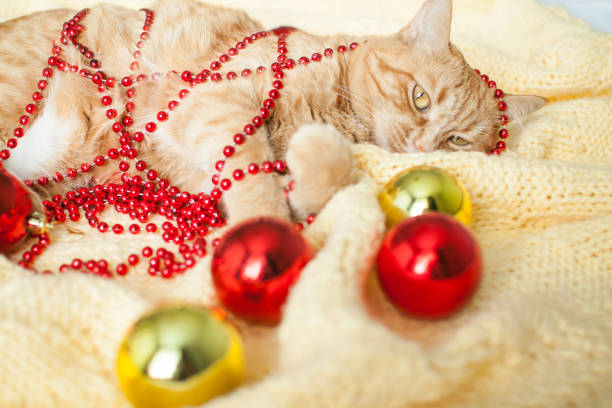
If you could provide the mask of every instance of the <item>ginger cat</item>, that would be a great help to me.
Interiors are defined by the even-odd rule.
[[[285,158],[297,184],[291,195],[291,208],[298,217],[320,210],[334,192],[356,180],[350,143],[372,143],[394,152],[469,151],[491,151],[496,144],[500,113],[492,90],[487,87],[450,42],[451,0],[427,0],[409,25],[389,37],[317,36],[297,30],[287,37],[288,56],[295,59],[355,41],[359,42],[357,49],[285,71],[284,88],[269,119],[227,160],[221,177],[230,177],[235,168],[245,169],[249,163]],[[210,177],[223,149],[258,112],[274,79],[269,64],[277,59],[276,35],[270,35],[253,43],[223,65],[222,73],[250,68],[253,76],[189,87],[179,78],[183,69],[198,73],[240,39],[265,29],[243,12],[189,1],[174,0],[155,3],[155,22],[141,52],[137,74],[161,73],[158,79],[136,82],[132,131],[142,130],[182,87],[191,92],[154,132],[145,132],[139,156],[176,185],[188,191],[211,191]],[[46,98],[5,165],[24,180],[65,171],[119,146],[106,114],[95,85],[78,75],[56,71],[44,92]],[[34,14],[0,24],[0,135],[3,149],[28,102],[49,56],[53,39],[57,39],[63,23],[74,15],[74,10],[58,10]],[[133,52],[143,24],[144,12],[110,5],[98,5],[81,21],[85,28],[78,40],[95,52],[105,72],[119,79],[128,74]],[[224,210],[232,222],[258,215],[291,216],[278,175],[248,176],[223,195]],[[532,96],[507,96],[508,115],[512,121],[544,105],[544,99]],[[111,105],[120,117],[126,113],[126,87],[114,86]],[[79,51],[68,43],[61,57],[80,68],[90,68]],[[95,168],[86,175],[104,181],[112,178],[117,166],[109,164]],[[258,66],[269,67],[263,74],[254,74]],[[80,176],[71,183],[87,184]]]

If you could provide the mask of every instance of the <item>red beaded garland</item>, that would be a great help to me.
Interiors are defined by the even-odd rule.
[[[230,179],[219,177],[225,161],[221,160],[214,166],[218,173],[212,176],[220,186],[207,193],[190,194],[170,185],[167,180],[158,178],[158,172],[148,167],[146,163],[138,159],[138,151],[133,144],[144,141],[145,135],[142,131],[130,132],[134,122],[130,113],[137,109],[134,100],[136,89],[132,87],[135,82],[160,79],[160,72],[149,75],[133,73],[116,79],[102,71],[102,62],[96,58],[94,53],[77,40],[84,28],[80,22],[90,11],[85,8],[64,24],[60,39],[55,41],[49,58],[31,100],[25,108],[27,114],[19,118],[20,126],[13,130],[15,138],[24,137],[24,127],[30,125],[35,114],[54,69],[79,75],[93,83],[97,91],[103,94],[99,100],[119,137],[120,147],[109,149],[105,156],[98,156],[90,163],[83,163],[62,173],[56,171],[51,181],[59,183],[68,178],[75,178],[97,166],[122,158],[117,165],[121,172],[120,183],[110,183],[69,191],[64,195],[43,203],[48,221],[65,222],[67,218],[78,220],[83,212],[91,227],[103,232],[111,230],[119,235],[128,229],[133,235],[141,232],[137,223],[126,227],[118,223],[110,227],[98,217],[109,206],[144,224],[146,233],[156,233],[159,228],[148,220],[153,214],[159,214],[171,220],[162,231],[162,239],[179,246],[180,258],[162,247],[154,253],[146,247],[141,253],[149,262],[149,275],[169,278],[194,266],[197,258],[206,255],[206,242],[204,237],[211,228],[221,227],[227,223],[216,206],[224,193],[232,187],[232,181],[237,182],[260,172],[285,174],[287,167],[283,161],[252,163],[245,169],[234,169]],[[274,79],[267,98],[250,124],[245,125],[242,132],[233,136],[234,145],[224,146],[223,156],[231,158],[237,146],[244,144],[248,136],[253,135],[270,115],[283,87],[284,71],[294,68],[297,63],[304,65],[322,60],[321,53],[314,53],[311,58],[301,57],[297,62],[288,56],[286,38],[294,29],[287,28],[273,31],[278,37],[278,60],[270,65]],[[192,87],[209,81],[237,80],[239,75],[232,71],[222,75],[220,71],[225,63],[250,44],[268,36],[271,32],[259,32],[245,38],[208,65],[211,67],[196,74],[186,70],[179,74],[173,70],[168,75],[177,75]],[[68,267],[109,277],[114,275],[106,260],[75,260],[60,267],[60,271],[66,271]],[[137,61],[142,57],[141,50],[155,20],[153,11],[144,9],[145,22],[129,67],[132,72],[140,68]],[[49,237],[44,233],[37,244],[23,254],[20,265],[30,268],[32,263],[49,243]],[[77,48],[94,71],[71,64],[62,58],[64,47],[71,45]],[[125,105],[126,114],[120,114],[112,107],[114,100],[108,89],[114,88],[117,82],[123,87],[129,100]],[[161,110],[156,115],[156,120],[143,125],[148,133],[156,132],[159,123],[168,120],[169,114],[180,105],[176,99],[167,103],[168,111]],[[128,273],[130,267],[139,262],[133,253],[125,263],[118,264],[114,269],[116,275],[122,276]],[[0,150],[0,160],[6,160],[11,157],[9,149],[17,148],[17,139],[8,139],[6,149]],[[253,70],[246,68],[239,72],[242,78],[249,78],[253,73],[264,74],[267,67],[260,66]],[[135,168],[147,177],[128,174],[130,160],[136,160]],[[348,48],[342,44],[336,48],[340,54],[357,47],[358,43],[351,43]],[[46,186],[51,180],[44,175],[36,180],[37,185]],[[186,98],[190,93],[188,89],[180,89],[177,95],[180,100]],[[322,52],[327,57],[333,56],[334,49],[328,48]],[[306,222],[314,221],[314,215],[309,215]],[[33,186],[33,182],[26,180],[26,185]],[[304,228],[299,222],[295,228]],[[218,244],[218,240],[213,240],[212,245]]]

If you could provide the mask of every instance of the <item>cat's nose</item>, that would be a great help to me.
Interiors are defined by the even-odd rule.
[[[416,143],[416,147],[418,151],[422,152],[426,152],[425,146],[424,148],[423,145],[419,143]]]

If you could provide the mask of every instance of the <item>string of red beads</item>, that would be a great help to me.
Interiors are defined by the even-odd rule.
[[[498,155],[506,149],[506,144],[505,139],[508,139],[509,133],[506,126],[509,122],[509,118],[504,114],[507,109],[507,104],[503,99],[505,95],[503,91],[497,87],[496,81],[490,79],[488,75],[482,73],[477,69],[473,70],[475,71],[485,83],[487,83],[488,87],[494,89],[494,96],[498,101],[498,107],[501,113],[500,118],[500,130],[498,131],[498,135],[500,139],[497,143],[494,149],[490,154]]]
[[[335,50],[327,48],[321,53],[314,52],[310,58],[303,56],[297,62],[288,56],[286,38],[295,29],[284,27],[272,31],[277,37],[277,61],[270,65],[274,78],[272,86],[257,115],[232,138],[233,142],[222,149],[222,159],[215,162],[215,171],[211,177],[214,187],[209,193],[192,194],[170,185],[169,181],[158,177],[159,173],[142,160],[138,160],[138,151],[134,145],[143,141],[147,135],[156,131],[160,122],[166,122],[171,114],[191,92],[184,88],[178,91],[178,100],[168,101],[167,108],[156,113],[156,120],[146,123],[143,130],[131,132],[134,121],[131,115],[136,108],[134,100],[136,93],[135,82],[159,79],[160,73],[150,75],[138,74],[141,51],[154,23],[154,13],[144,8],[145,20],[130,66],[131,73],[118,81],[104,72],[94,53],[77,40],[84,28],[79,22],[89,13],[86,8],[63,25],[60,39],[53,42],[52,54],[32,97],[34,103],[25,107],[26,114],[19,119],[20,126],[14,130],[15,137],[21,138],[43,98],[43,91],[54,70],[77,74],[90,80],[101,94],[100,103],[119,138],[119,148],[110,148],[106,155],[97,157],[90,163],[83,163],[75,169],[67,169],[65,174],[57,173],[51,179],[58,183],[88,172],[95,166],[102,166],[111,161],[120,161],[118,167],[121,183],[110,183],[68,191],[64,196],[58,195],[43,203],[48,221],[63,222],[80,220],[82,210],[90,226],[102,233],[112,232],[118,235],[127,232],[136,235],[144,231],[151,233],[159,232],[165,242],[177,244],[179,256],[163,247],[155,249],[147,246],[138,254],[131,254],[114,268],[114,275],[106,259],[88,260],[74,259],[58,268],[62,273],[71,268],[105,277],[126,276],[130,267],[139,264],[143,258],[148,260],[149,275],[170,278],[194,266],[198,259],[206,255],[206,236],[210,230],[227,224],[217,206],[224,193],[245,177],[263,173],[285,174],[288,170],[285,162],[281,160],[251,163],[244,169],[235,169],[230,178],[220,178],[225,163],[269,117],[284,86],[285,71],[295,68],[296,64],[307,65],[333,55]],[[192,87],[208,82],[238,79],[239,75],[231,70],[223,75],[219,70],[248,45],[268,36],[271,32],[260,32],[246,37],[197,74],[184,70],[179,77]],[[50,243],[49,236],[43,233],[37,243],[22,255],[20,266],[32,269],[32,264]],[[78,49],[94,72],[71,64],[62,59],[63,46],[71,44]],[[110,226],[98,217],[109,206],[113,206],[117,212],[128,215],[134,222],[128,226],[117,224]],[[108,90],[118,84],[123,87],[128,100],[120,115]],[[342,54],[357,47],[357,42],[336,47],[337,54]],[[148,221],[156,213],[168,219],[159,226]],[[43,188],[51,181],[47,176],[40,176],[36,183]],[[239,76],[248,79],[254,71],[246,67]],[[0,152],[0,160],[10,158],[10,151],[5,149]],[[7,141],[8,149],[14,149],[17,145],[17,138]],[[256,74],[264,74],[266,67],[260,66],[255,69]],[[142,175],[128,173],[134,160],[134,169]],[[285,190],[287,194],[295,187],[293,180]],[[305,222],[312,223],[316,216],[310,213]],[[501,92],[499,104],[501,111],[505,110]],[[496,153],[500,153],[506,147],[497,145]],[[211,241],[212,247],[219,245],[219,239]],[[298,230],[303,229],[303,223],[295,223]],[[179,75],[175,70],[166,75]],[[32,186],[33,182],[26,180],[26,184]]]

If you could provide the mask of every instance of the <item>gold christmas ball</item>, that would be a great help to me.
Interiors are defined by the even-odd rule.
[[[386,215],[387,227],[394,226],[407,217],[412,217],[433,211],[447,213],[468,227],[472,220],[472,211],[470,198],[464,186],[452,176],[441,169],[423,166],[410,169],[400,174],[386,184],[378,197],[379,202]]]
[[[223,319],[223,314],[196,307],[176,306],[156,311],[138,321],[125,338],[118,354],[117,371],[121,389],[135,407],[150,408],[162,407],[166,408],[199,405],[217,396],[228,392],[242,382],[244,371],[244,364],[241,339],[235,328]]]

